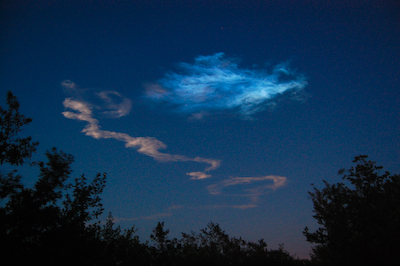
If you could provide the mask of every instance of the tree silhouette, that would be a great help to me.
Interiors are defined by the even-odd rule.
[[[32,142],[30,137],[24,138],[20,138],[17,136],[19,132],[21,132],[23,126],[29,124],[32,120],[31,118],[27,118],[23,115],[19,113],[19,103],[14,95],[9,91],[7,94],[7,104],[9,108],[6,110],[0,106],[0,164],[7,163],[14,165],[18,165],[22,164],[25,160],[30,158],[33,152],[35,152],[38,142]]]
[[[134,226],[124,231],[120,226],[114,227],[114,218],[110,212],[105,224],[101,227],[99,226],[97,231],[99,235],[99,239],[101,240],[101,246],[99,249],[100,265],[148,265],[149,257],[148,251],[146,245],[141,244],[138,236],[134,236],[137,230]]]
[[[0,243],[4,261],[9,261],[9,264],[22,265],[28,262],[32,264],[36,263],[58,265],[75,263],[92,260],[91,256],[95,254],[91,247],[96,241],[96,227],[86,224],[97,218],[103,210],[99,196],[104,188],[106,176],[98,174],[89,184],[84,175],[69,183],[73,157],[54,148],[46,153],[47,163],[39,162],[31,167],[39,167],[40,173],[37,181],[32,188],[25,187],[21,182],[21,176],[14,170],[6,174],[0,173]],[[18,110],[20,104],[10,91],[7,96],[8,110],[1,109],[0,129],[1,153],[1,164],[6,163],[15,166],[23,164],[34,152],[38,143],[32,142],[30,137],[22,139],[17,136],[22,126],[27,124],[32,120],[20,114]]]
[[[67,259],[60,263],[75,263],[91,255],[89,244],[95,240],[95,228],[88,226],[87,223],[97,218],[103,211],[99,196],[105,186],[105,175],[97,175],[89,185],[83,175],[70,183],[67,183],[71,170],[72,156],[65,154],[54,149],[46,154],[49,161],[45,164],[40,163],[40,176],[33,188],[27,188],[20,184],[18,189],[9,194],[5,206],[1,208],[1,241],[4,248],[8,250],[7,255],[15,257],[11,259],[16,262],[20,259],[34,261],[40,261],[44,260],[60,265],[59,259],[65,256]]]
[[[339,265],[349,264],[354,265],[396,265],[399,261],[397,253],[400,249],[400,175],[392,175],[388,172],[381,173],[383,167],[377,166],[375,162],[368,160],[366,155],[356,156],[353,162],[357,165],[347,170],[341,169],[338,174],[343,175],[343,180],[349,181],[350,187],[343,182],[332,184],[324,181],[326,187],[320,190],[315,187],[313,192],[309,192],[314,205],[314,217],[321,226],[312,234],[306,226],[303,233],[309,242],[317,244],[313,250],[314,258],[328,264]]]
[[[222,229],[219,224],[210,222],[206,228],[200,230],[200,233],[191,232],[191,234],[182,233],[182,240],[179,242],[182,243],[182,265],[257,265],[303,265],[306,261],[295,260],[288,252],[284,250],[282,245],[278,250],[271,250],[267,249],[267,245],[262,238],[257,242],[246,241],[241,238],[231,237]]]

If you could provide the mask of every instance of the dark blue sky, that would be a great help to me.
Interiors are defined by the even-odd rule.
[[[218,223],[231,235],[251,240],[264,238],[272,249],[283,243],[288,251],[306,258],[311,248],[302,235],[303,227],[317,228],[312,216],[312,204],[308,197],[311,182],[322,188],[322,179],[338,182],[337,170],[350,167],[353,156],[367,154],[390,172],[399,173],[400,145],[400,80],[400,8],[396,1],[294,1],[167,1],[64,1],[2,1],[0,19],[0,78],[3,100],[9,89],[19,98],[23,114],[33,118],[33,123],[23,132],[40,142],[37,158],[43,158],[43,152],[54,146],[75,156],[74,175],[85,173],[90,177],[99,172],[108,172],[108,182],[103,196],[106,212],[111,211],[124,228],[135,223],[143,240],[147,238],[158,221],[164,221],[173,236],[205,227],[211,221]],[[35,174],[22,168],[27,184],[34,182]]]

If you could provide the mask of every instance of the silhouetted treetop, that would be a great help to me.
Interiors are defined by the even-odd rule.
[[[7,101],[8,109],[3,109],[0,105],[0,164],[9,163],[12,165],[21,165],[25,160],[30,158],[33,152],[35,152],[38,142],[32,142],[30,137],[22,138],[18,137],[18,133],[21,132],[23,126],[29,124],[32,120],[31,118],[27,118],[23,115],[19,113],[19,103],[14,95],[9,91],[7,94]]]
[[[353,162],[357,164],[347,170],[343,169],[339,170],[339,174],[344,176],[342,178],[348,185],[343,182],[332,184],[324,181],[326,187],[319,191],[314,185],[314,191],[309,193],[314,205],[314,217],[321,226],[312,234],[307,227],[303,232],[309,242],[318,244],[313,250],[315,258],[326,263],[331,263],[335,265],[342,265],[348,263],[355,265],[364,265],[376,263],[376,265],[396,265],[390,263],[399,262],[397,254],[400,249],[400,175],[391,175],[388,171],[383,172],[383,166],[376,166],[375,162],[368,160],[366,155],[356,156]]]

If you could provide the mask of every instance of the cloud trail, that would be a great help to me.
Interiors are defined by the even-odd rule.
[[[178,205],[175,205],[171,206],[165,210],[164,211],[149,215],[145,216],[134,217],[132,218],[115,217],[115,222],[127,221],[144,220],[150,220],[161,219],[166,217],[170,217],[174,215],[173,211],[180,210],[186,208],[183,206]]]
[[[174,216],[178,212],[184,210],[193,210],[203,212],[206,210],[232,209],[237,209],[244,210],[256,208],[259,206],[253,203],[249,204],[232,205],[226,204],[218,205],[193,206],[187,205],[175,205],[171,206],[160,212],[153,213],[153,214],[134,217],[130,218],[122,217],[114,217],[114,222],[132,221],[141,220],[152,220],[161,219],[166,217],[170,217]]]
[[[205,111],[211,111],[228,109],[232,110],[236,110],[245,117],[249,117],[254,114],[263,110],[268,106],[274,104],[278,96],[287,95],[292,94],[292,99],[301,100],[299,92],[303,90],[307,84],[305,77],[288,68],[288,66],[283,64],[276,66],[271,72],[264,69],[242,69],[238,67],[239,59],[226,57],[224,53],[215,53],[217,54],[206,56],[199,56],[195,58],[194,63],[179,63],[179,72],[171,72],[166,74],[163,78],[152,84],[146,85],[146,97],[157,102],[162,102],[171,104],[175,110],[182,113],[193,114],[192,118],[202,118]]]
[[[93,105],[87,102],[82,99],[78,100],[70,98],[66,98],[63,103],[64,107],[73,111],[66,111],[62,113],[66,118],[87,122],[87,124],[82,131],[88,136],[98,139],[115,139],[124,142],[126,147],[136,148],[138,152],[151,157],[158,161],[168,162],[172,161],[176,162],[181,161],[190,161],[207,164],[211,165],[205,169],[204,172],[193,172],[187,173],[193,179],[202,179],[212,177],[205,172],[217,169],[220,165],[220,161],[212,159],[198,157],[192,158],[181,155],[172,155],[167,153],[163,153],[158,150],[162,149],[166,149],[167,147],[164,143],[152,137],[133,137],[125,133],[101,130],[99,125],[99,121],[93,117]],[[96,106],[97,109],[101,109],[101,113],[105,114],[114,118],[118,118],[128,114],[131,107],[131,104],[129,100],[122,97],[119,93],[111,91],[102,92],[96,94],[101,99],[105,101],[105,106],[108,110],[103,111],[103,108]],[[65,81],[61,83],[65,90],[78,90],[76,84],[70,81]],[[118,105],[115,102],[110,96],[123,98]]]
[[[118,92],[112,91],[103,91],[96,94],[106,103],[106,108],[111,110],[109,111],[104,111],[103,113],[108,115],[113,118],[119,118],[126,115],[130,112],[132,105],[130,100],[122,97]],[[115,98],[115,96],[119,98],[123,98],[123,101],[120,103],[115,103],[113,99],[113,95]]]
[[[287,182],[287,178],[282,176],[268,175],[270,176],[256,177],[232,177],[228,179],[223,180],[215,184],[209,185],[207,188],[210,194],[215,195],[221,194],[221,190],[227,187],[239,185],[249,185],[253,183],[263,183],[268,181],[272,181],[272,184],[260,185],[254,188],[244,189],[245,193],[239,195],[249,197],[254,202],[256,202],[260,196],[266,194],[271,190],[275,190],[284,186]]]

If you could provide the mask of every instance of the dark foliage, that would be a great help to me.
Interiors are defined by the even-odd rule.
[[[32,188],[25,187],[21,181],[21,176],[17,174],[17,169],[7,173],[0,172],[0,246],[3,255],[1,260],[8,261],[9,265],[17,265],[34,264],[39,261],[41,265],[69,265],[86,261],[92,261],[97,255],[93,249],[96,245],[96,227],[87,224],[103,212],[101,201],[99,197],[105,185],[105,175],[98,175],[89,183],[83,175],[72,182],[69,182],[73,157],[54,148],[46,153],[47,163],[38,162],[31,167],[39,167],[40,173],[37,181]],[[1,109],[0,129],[1,165],[5,163],[14,166],[22,165],[36,150],[37,142],[32,142],[30,137],[22,139],[18,137],[21,127],[29,123],[32,119],[23,117],[19,112],[19,104],[15,96],[9,91],[7,98],[8,110]]]
[[[0,208],[1,226],[0,239],[3,250],[8,251],[4,254],[17,265],[27,261],[41,261],[45,258],[46,264],[75,263],[94,254],[90,246],[95,239],[96,228],[86,225],[102,213],[102,206],[99,196],[105,184],[105,176],[97,175],[89,185],[83,175],[71,183],[67,182],[71,171],[70,166],[73,157],[55,149],[46,154],[49,161],[45,164],[40,163],[40,176],[33,188],[26,188],[17,179],[13,190],[9,193],[3,193],[2,202],[4,206]],[[61,263],[58,259],[66,257]]]
[[[338,174],[343,175],[343,179],[351,184],[348,187],[343,181],[333,185],[325,181],[325,187],[321,190],[314,187],[314,191],[309,193],[314,205],[314,217],[321,226],[312,234],[306,226],[304,232],[309,242],[318,244],[313,250],[315,259],[326,264],[341,265],[347,264],[356,265],[397,265],[399,261],[397,253],[400,249],[400,175],[392,175],[388,172],[382,172],[382,166],[376,166],[375,162],[367,160],[367,156],[356,156],[353,162],[357,165],[347,170],[341,169]]]
[[[17,133],[21,132],[23,126],[29,124],[32,120],[19,113],[19,103],[14,95],[10,91],[7,94],[7,101],[8,109],[4,110],[0,105],[0,164],[6,163],[10,163],[12,165],[18,165],[22,164],[25,160],[30,158],[33,152],[35,152],[38,142],[31,142],[31,137],[23,138],[17,137]]]
[[[246,241],[241,238],[232,238],[223,231],[218,224],[213,223],[209,223],[206,228],[201,229],[199,233],[191,232],[190,234],[182,233],[182,239],[178,240],[176,239],[168,240],[168,230],[163,230],[164,224],[159,222],[157,226],[153,231],[154,234],[150,237],[156,242],[155,250],[156,254],[151,257],[156,260],[150,265],[246,265],[302,265],[309,264],[309,261],[295,259],[281,247],[277,250],[271,250],[267,249],[267,245],[262,239],[255,243]]]

